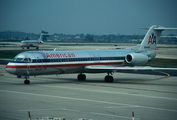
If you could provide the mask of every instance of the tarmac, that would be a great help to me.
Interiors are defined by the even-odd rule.
[[[134,112],[134,119],[137,120],[172,120],[177,119],[177,76],[176,72],[158,71],[152,71],[147,74],[119,73],[113,73],[114,83],[105,83],[104,80],[106,73],[94,74],[86,74],[86,81],[77,81],[77,74],[46,75],[33,77],[35,76],[30,77],[31,85],[24,85],[24,79],[20,79],[13,75],[8,74],[5,70],[6,65],[1,63],[0,68],[0,119],[5,120],[25,120],[29,119],[28,111],[32,119],[35,119],[45,117],[49,117],[66,118],[66,120],[76,120],[80,118],[90,119],[95,120],[132,120],[132,112]],[[173,50],[168,55],[167,49],[162,48],[161,47],[162,51],[158,51],[162,57],[172,57],[175,59],[177,53]],[[81,49],[85,46],[78,48]],[[68,47],[62,47],[66,49]],[[109,47],[105,48],[109,50]],[[9,61],[3,61],[5,63]]]
[[[24,79],[20,79],[13,75],[6,73],[5,69],[5,65],[0,65],[0,95],[1,93],[0,102],[0,119],[7,120],[25,120],[29,119],[28,112],[32,113],[31,114],[31,118],[52,117],[63,117],[67,120],[76,120],[79,118],[84,118],[96,120],[128,120],[132,119],[132,112],[134,112],[134,120],[149,120],[153,119],[158,120],[173,120],[177,118],[177,83],[176,76],[171,76],[167,73],[161,73],[161,75],[146,75],[140,74],[118,73],[114,73],[114,83],[105,83],[103,79],[106,74],[103,73],[99,74],[86,74],[88,80],[81,82],[77,80],[77,74],[71,74],[53,75],[30,77],[31,85],[26,85],[23,83]]]

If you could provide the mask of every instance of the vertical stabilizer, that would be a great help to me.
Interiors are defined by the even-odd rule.
[[[141,43],[141,44],[138,51],[142,52],[140,51],[146,51],[155,50],[156,46],[156,45],[158,42],[160,35],[163,30],[161,29],[159,30],[155,30],[155,28],[161,27],[162,28],[162,26],[154,25],[150,27],[143,40]]]
[[[177,28],[166,28],[162,26],[156,25],[154,25],[150,27],[143,40],[141,43],[140,48],[139,46],[138,52],[145,51],[155,50],[156,46],[156,44],[157,44],[162,31],[165,30],[177,30]]]
[[[37,40],[42,41],[43,39],[43,35],[45,34],[41,33],[40,38]]]

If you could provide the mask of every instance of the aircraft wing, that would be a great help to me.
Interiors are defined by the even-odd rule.
[[[153,67],[120,67],[106,66],[86,66],[85,69],[87,70],[91,70],[89,71],[94,70],[102,70],[107,71],[105,70],[112,71],[135,71],[150,70],[150,71],[157,70],[176,70],[177,72],[177,68],[167,68]]]

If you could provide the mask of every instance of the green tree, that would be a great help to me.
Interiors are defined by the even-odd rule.
[[[88,36],[87,34],[84,40],[86,42],[94,42],[93,36],[88,34]]]

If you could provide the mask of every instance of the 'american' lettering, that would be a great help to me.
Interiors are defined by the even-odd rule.
[[[47,58],[66,58],[75,57],[75,54],[73,53],[58,53],[54,54],[56,53],[52,53],[50,54],[46,53]]]

